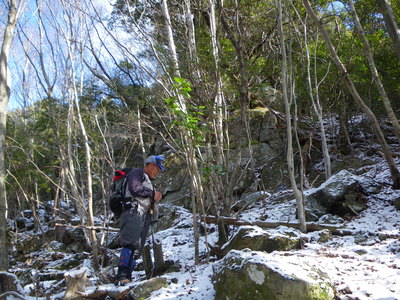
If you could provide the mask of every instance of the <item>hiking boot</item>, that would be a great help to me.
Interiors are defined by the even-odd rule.
[[[125,279],[117,279],[115,283],[116,286],[125,286],[129,284],[130,282],[131,284],[131,280],[127,278]]]
[[[131,273],[129,267],[121,266],[119,268],[118,266],[118,271],[115,280],[118,286],[119,285],[125,285],[130,282],[131,282]]]

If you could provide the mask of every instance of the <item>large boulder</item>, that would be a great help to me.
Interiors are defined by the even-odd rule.
[[[235,234],[221,249],[222,256],[226,255],[230,250],[235,249],[237,250],[248,249],[259,251],[271,252],[276,250],[281,251],[285,251],[293,249],[300,249],[301,245],[301,241],[300,234],[294,229],[285,227],[281,227],[275,230],[266,231],[257,226],[241,226]]]
[[[305,300],[316,299],[314,300],[335,299],[334,290],[329,282],[329,278],[320,271],[304,263],[299,262],[295,257],[278,258],[266,253],[260,252],[244,252],[232,250],[227,256],[215,265],[212,279],[216,293],[215,300],[223,299],[250,300],[257,299],[272,300],[276,299],[295,300]]]
[[[168,203],[162,204],[164,203],[161,203],[159,209],[159,217],[158,221],[154,223],[154,231],[156,232],[168,229],[169,228],[173,227],[183,214],[187,214],[190,213],[187,209],[174,205]]]
[[[155,180],[155,182],[159,190],[164,194],[171,192],[175,192],[179,190],[186,184],[188,184],[188,174],[186,168],[186,164],[183,158],[176,154],[172,153],[167,156],[165,164],[165,172],[161,173]]]
[[[340,216],[353,215],[357,214],[366,209],[366,205],[367,195],[379,192],[379,186],[374,182],[365,178],[361,178],[353,174],[346,170],[343,170],[333,176],[319,187],[305,192],[305,203],[307,214],[307,220],[312,221],[317,221],[319,218],[328,213]]]

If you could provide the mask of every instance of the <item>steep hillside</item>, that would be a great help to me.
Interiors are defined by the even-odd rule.
[[[325,229],[302,234],[297,229],[285,226],[270,228],[262,226],[269,223],[296,223],[295,201],[289,189],[282,189],[275,192],[258,191],[253,199],[240,208],[236,208],[235,217],[249,225],[243,226],[230,226],[230,240],[223,248],[232,250],[224,258],[219,254],[209,253],[217,241],[217,231],[214,224],[207,224],[207,235],[202,234],[200,245],[202,263],[195,266],[191,211],[171,203],[163,203],[162,216],[154,234],[156,240],[161,241],[165,261],[169,261],[170,267],[167,272],[147,281],[141,260],[137,267],[131,284],[117,288],[113,283],[116,260],[119,254],[116,231],[99,231],[99,237],[104,237],[104,254],[102,258],[103,268],[96,273],[91,266],[91,253],[82,248],[82,230],[78,228],[55,228],[48,225],[48,215],[45,210],[41,210],[42,227],[34,232],[32,216],[28,210],[16,222],[19,229],[15,232],[10,272],[16,274],[23,288],[19,293],[26,299],[62,299],[66,290],[65,276],[68,271],[71,276],[80,271],[86,271],[87,278],[86,287],[80,298],[105,299],[116,299],[124,295],[125,299],[225,299],[228,292],[240,293],[249,291],[231,276],[230,284],[221,289],[216,285],[225,271],[224,263],[230,256],[243,263],[251,258],[254,265],[271,267],[284,277],[293,276],[300,280],[306,277],[301,270],[318,274],[333,291],[336,299],[382,299],[391,300],[400,299],[400,190],[392,190],[389,171],[376,146],[360,142],[354,144],[352,163],[346,167],[346,157],[340,157],[343,173],[358,182],[356,190],[346,189],[339,204],[351,209],[326,212],[312,224],[326,224],[339,229],[332,231]],[[314,195],[321,195],[321,189],[330,189],[332,182],[326,182],[306,192],[306,204]],[[257,272],[261,277],[252,277],[256,288],[269,281]],[[55,234],[64,234],[63,242],[53,241]],[[102,226],[104,217],[98,216],[98,225]],[[270,244],[279,240],[279,245],[272,249]],[[345,186],[355,186],[346,179]],[[283,239],[296,242],[282,244]],[[337,195],[339,187],[330,192]],[[334,299],[317,297],[311,299]],[[151,234],[148,243],[153,243]],[[310,217],[317,215],[314,210]],[[258,237],[265,239],[260,243]],[[257,222],[260,226],[250,225]],[[309,207],[310,213],[315,208]],[[354,206],[361,203],[363,207]],[[245,230],[246,234],[239,236]]]

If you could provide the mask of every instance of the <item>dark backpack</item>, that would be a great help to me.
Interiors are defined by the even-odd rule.
[[[109,199],[109,206],[116,219],[120,216],[123,210],[124,201],[126,197],[125,196],[127,188],[127,176],[132,169],[133,168],[124,168],[120,170],[118,168],[114,174],[113,183],[111,188],[112,192]]]

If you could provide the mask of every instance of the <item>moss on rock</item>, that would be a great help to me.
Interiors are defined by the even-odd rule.
[[[215,299],[231,299],[252,300],[256,299],[271,300],[279,299],[290,300],[308,300],[312,299],[317,300],[334,299],[334,291],[327,279],[321,272],[307,265],[296,262],[288,263],[282,268],[282,262],[278,261],[277,258],[258,252],[242,252],[233,250],[224,258],[214,270],[213,282],[216,293]]]

